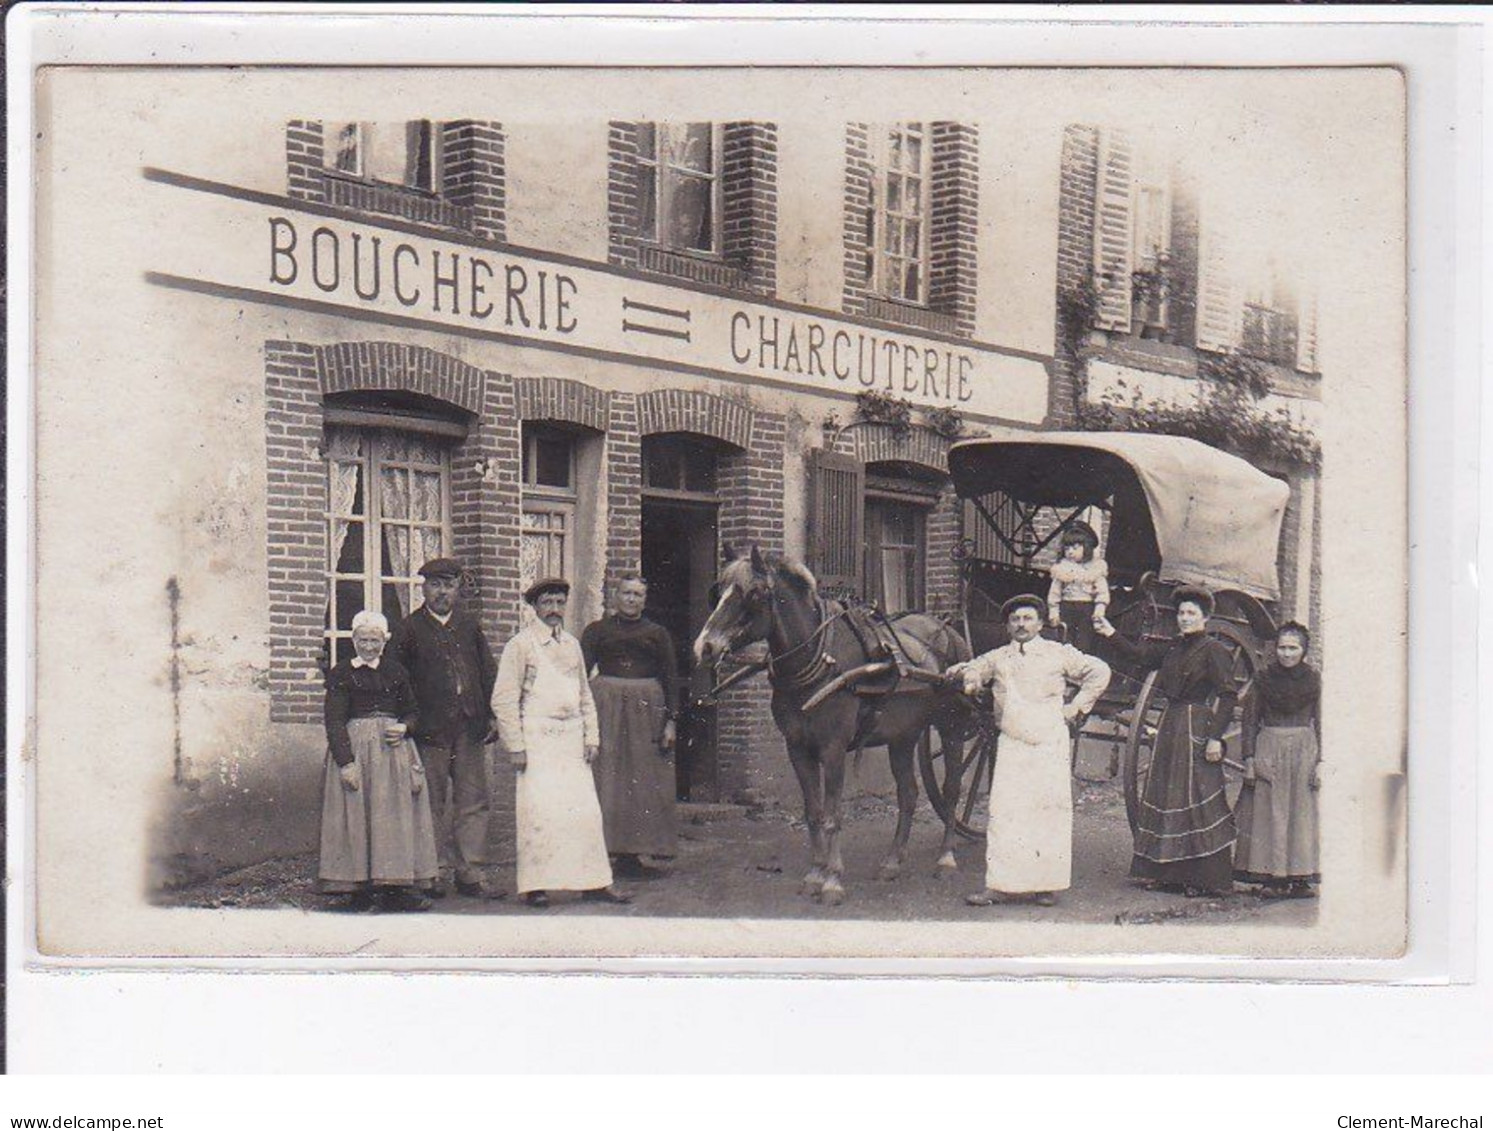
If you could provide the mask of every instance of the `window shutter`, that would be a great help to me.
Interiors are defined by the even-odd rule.
[[[809,563],[822,589],[862,594],[864,495],[864,465],[855,457],[824,449],[814,449],[809,452],[810,500],[807,535]]]
[[[1197,291],[1196,340],[1197,347],[1215,352],[1227,352],[1239,346],[1242,330],[1243,304],[1237,280],[1230,261],[1230,250],[1226,238],[1207,223],[1204,216],[1199,235],[1199,275]]]
[[[1133,184],[1131,147],[1128,137],[1120,131],[1104,130],[1100,135],[1094,216],[1094,272],[1099,301],[1094,323],[1101,328],[1125,332],[1130,329],[1132,298],[1132,254],[1133,232],[1132,199]]]
[[[1295,367],[1298,371],[1313,374],[1320,372],[1317,357],[1317,302],[1315,294],[1308,293],[1298,302],[1297,311],[1298,320]]]

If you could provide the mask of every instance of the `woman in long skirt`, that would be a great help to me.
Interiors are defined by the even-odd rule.
[[[1231,722],[1237,699],[1228,649],[1206,635],[1206,623],[1213,610],[1212,596],[1205,590],[1185,585],[1174,591],[1179,636],[1173,640],[1135,644],[1118,635],[1106,620],[1099,631],[1119,653],[1146,669],[1158,669],[1156,688],[1166,697],[1137,819],[1131,874],[1153,888],[1195,896],[1232,891],[1232,853],[1236,828],[1225,794],[1222,739]]]
[[[674,762],[677,667],[673,644],[666,629],[642,615],[647,596],[646,581],[631,575],[618,582],[615,614],[588,625],[580,640],[587,671],[596,670],[591,686],[599,718],[601,745],[595,768],[597,790],[604,816],[606,841],[617,876],[646,879],[662,873],[641,859],[675,856],[677,839],[675,812],[676,783]]]
[[[1268,898],[1312,898],[1319,878],[1317,794],[1320,782],[1320,676],[1305,660],[1311,637],[1306,627],[1291,621],[1277,630],[1274,661],[1256,679],[1246,695],[1242,738],[1245,778],[1236,814],[1239,836],[1235,854],[1235,880],[1263,885],[1259,894]]]
[[[366,911],[377,899],[384,910],[423,911],[431,904],[418,890],[432,883],[438,870],[434,832],[422,764],[409,732],[417,717],[413,688],[405,669],[382,655],[388,636],[387,620],[379,613],[364,609],[353,620],[352,637],[357,656],[337,664],[326,680],[325,723],[330,748],[324,788],[318,887],[327,894],[347,894],[346,908]]]

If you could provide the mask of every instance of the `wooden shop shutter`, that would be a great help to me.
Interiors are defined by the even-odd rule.
[[[864,498],[864,465],[855,457],[824,449],[812,449],[808,456],[810,499],[806,537],[809,565],[823,589],[862,594]]]
[[[1104,130],[1100,132],[1094,215],[1094,271],[1099,300],[1094,323],[1100,328],[1124,332],[1130,329],[1132,308],[1133,183],[1131,146],[1128,137],[1120,131]]]
[[[1216,352],[1229,352],[1239,345],[1242,330],[1243,302],[1227,238],[1212,224],[1205,213],[1200,220],[1196,328],[1196,347]]]
[[[1295,368],[1301,372],[1314,374],[1320,372],[1317,357],[1317,302],[1315,294],[1307,292],[1299,302],[1297,312],[1298,319]]]

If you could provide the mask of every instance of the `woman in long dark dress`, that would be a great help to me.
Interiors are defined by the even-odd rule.
[[[1137,816],[1131,875],[1161,890],[1181,891],[1190,896],[1232,891],[1232,850],[1235,840],[1235,823],[1225,795],[1222,739],[1231,722],[1238,695],[1232,679],[1232,659],[1226,647],[1206,635],[1206,622],[1213,609],[1212,595],[1200,588],[1180,587],[1174,591],[1179,635],[1173,640],[1136,644],[1125,639],[1106,621],[1099,630],[1115,651],[1141,668],[1158,670],[1156,688],[1166,699]]]
[[[1311,898],[1319,878],[1317,792],[1320,782],[1320,676],[1305,660],[1311,635],[1304,626],[1291,621],[1277,630],[1274,661],[1256,678],[1245,697],[1241,749],[1246,773],[1236,813],[1239,836],[1235,857],[1235,880],[1262,885],[1261,896]]]
[[[663,874],[641,858],[670,858],[676,855],[675,772],[676,659],[673,644],[666,629],[643,616],[648,586],[641,578],[630,575],[618,581],[615,613],[586,627],[580,641],[587,671],[597,671],[591,685],[600,724],[601,750],[594,769],[605,825],[605,837],[616,875],[644,880]]]

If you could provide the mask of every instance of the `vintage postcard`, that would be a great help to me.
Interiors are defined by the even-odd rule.
[[[1396,69],[50,67],[38,70],[35,197],[35,943],[39,960],[250,958],[652,959],[1393,958],[1406,946],[1406,100]]]

